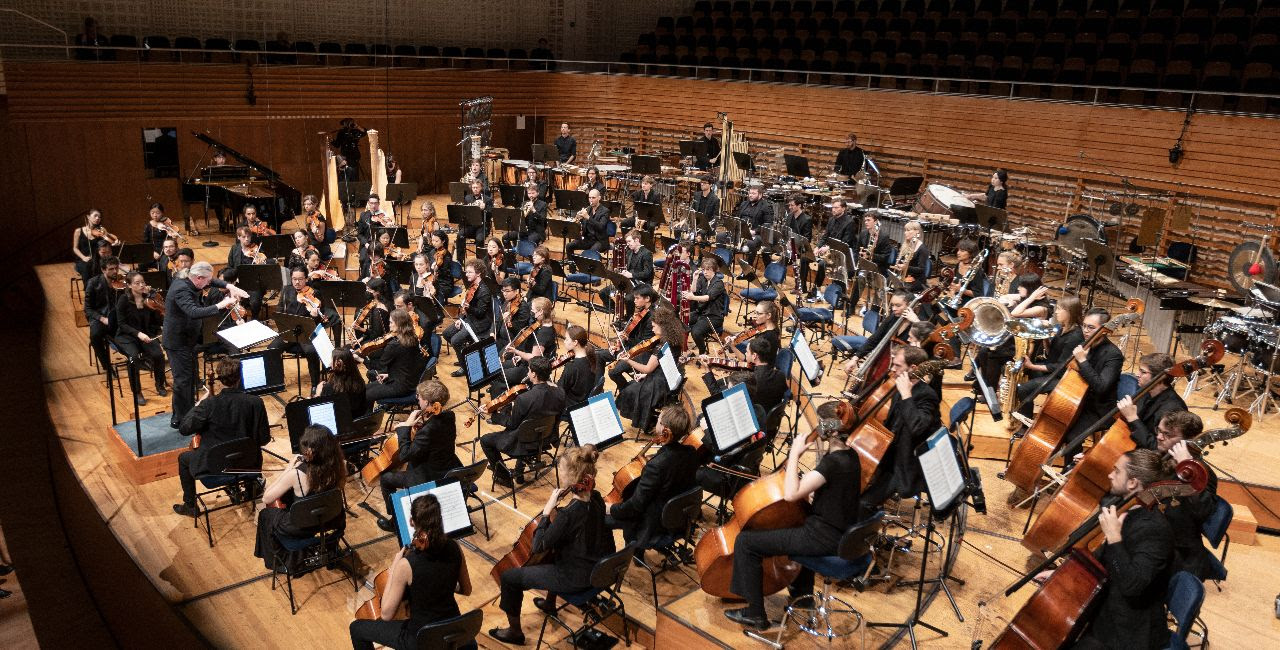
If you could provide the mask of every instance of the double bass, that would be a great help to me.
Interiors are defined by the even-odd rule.
[[[1064,547],[1019,579],[1003,593],[1008,596],[1014,593],[1063,556],[1067,557],[1014,616],[1007,626],[989,647],[995,650],[1048,650],[1069,646],[1081,633],[1094,601],[1106,585],[1109,576],[1105,568],[1086,547],[1077,546],[1096,536],[1099,517],[1095,514],[1073,532]],[[1128,499],[1117,511],[1131,507],[1161,508],[1168,499],[1199,493],[1207,484],[1208,472],[1197,460],[1179,462],[1176,470],[1177,480],[1157,482]]]
[[[1023,546],[1032,551],[1053,550],[1096,509],[1110,487],[1109,473],[1119,457],[1137,446],[1130,434],[1130,428],[1115,408],[1105,417],[1114,417],[1114,421],[1099,441],[1086,452],[1083,458],[1071,471],[1062,487],[1053,495],[1039,517],[1028,530],[1022,541]],[[1155,377],[1134,397],[1135,401],[1168,376],[1183,377],[1218,362],[1224,354],[1223,345],[1218,341],[1210,339],[1203,342],[1201,356],[1178,363]],[[1231,409],[1225,416],[1229,423],[1242,425],[1247,430],[1251,422],[1251,416],[1241,409]],[[1074,448],[1074,441],[1069,441],[1062,449]],[[1096,430],[1099,426],[1090,426],[1088,431]],[[1049,462],[1064,452],[1059,451]]]
[[[1015,447],[1003,477],[1024,493],[1032,493],[1041,475],[1041,467],[1062,443],[1067,431],[1072,427],[1089,387],[1079,372],[1077,361],[1073,358],[1057,370],[1061,377],[1020,443]],[[1143,305],[1140,300],[1131,299],[1128,304],[1129,311],[1115,317],[1096,331],[1081,347],[1088,349],[1105,337],[1112,331],[1135,321],[1142,316]],[[1048,382],[1054,379],[1051,373]]]
[[[898,316],[893,322],[888,334],[882,338],[868,355],[859,369],[850,377],[850,381],[854,382],[855,389],[860,391],[868,386],[875,385],[887,373],[891,359],[889,354],[890,346],[902,325],[906,320],[904,316]],[[926,288],[924,292],[911,301],[905,310],[914,310],[918,304],[928,304],[934,301],[942,292],[941,286],[950,284],[952,269],[943,269],[939,277],[943,280],[940,285]]]

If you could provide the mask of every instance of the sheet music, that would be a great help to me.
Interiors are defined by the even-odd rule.
[[[280,335],[266,325],[256,320],[251,320],[243,324],[216,331],[217,335],[233,348],[237,350],[242,350],[263,343]]]
[[[668,344],[664,344],[659,352],[659,365],[666,379],[669,390],[675,390],[680,387],[683,377],[680,372],[680,369],[676,361]]]
[[[486,376],[483,366],[483,360],[480,351],[473,351],[465,355],[466,373],[469,383],[478,381]]]
[[[738,384],[722,392],[720,400],[707,404],[705,411],[709,427],[716,440],[717,446],[722,451],[730,449],[759,431],[758,425],[755,420],[755,413],[744,384]]]
[[[333,401],[309,405],[307,409],[309,425],[322,425],[328,428],[332,434],[336,435],[339,433],[336,420],[335,407]]]
[[[247,391],[264,387],[267,383],[267,374],[264,356],[253,356],[241,359],[241,371],[242,389]]]
[[[803,333],[798,328],[792,339],[792,348],[796,359],[800,364],[803,372],[808,380],[812,383],[817,383],[820,376],[821,370]]]
[[[322,364],[325,369],[331,368],[332,364],[332,356],[334,351],[334,347],[326,329],[321,325],[317,324],[315,329],[312,334],[311,341]]]
[[[965,482],[956,455],[954,446],[946,428],[941,428],[926,441],[924,451],[918,452],[920,465],[926,481],[930,498],[936,511],[950,506],[954,500],[963,493]]]
[[[602,393],[589,399],[586,405],[571,411],[570,416],[576,438],[579,445],[593,444],[600,447],[604,442],[623,436],[623,430],[618,411],[612,393]]]
[[[433,482],[424,483],[397,491],[393,495],[394,515],[402,545],[408,545],[412,539],[412,528],[409,520],[413,501],[425,494],[433,494],[439,503],[444,531],[448,535],[472,528],[472,524],[467,509],[461,483],[457,481],[452,481],[443,485],[438,486]]]

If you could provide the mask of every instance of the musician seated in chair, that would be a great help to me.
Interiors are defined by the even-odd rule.
[[[396,429],[399,457],[405,464],[404,470],[384,472],[378,477],[388,518],[378,520],[379,527],[389,532],[394,532],[392,496],[398,489],[440,480],[451,470],[462,466],[455,447],[457,429],[454,410],[445,410],[451,394],[448,389],[440,380],[430,379],[416,386],[417,409]]]
[[[1087,391],[1079,406],[1075,421],[1063,438],[1064,442],[1074,440],[1089,431],[1089,427],[1108,414],[1115,399],[1117,383],[1124,364],[1123,352],[1106,336],[1101,336],[1089,349],[1080,344],[1071,353],[1077,363],[1078,373],[1088,387]],[[1086,341],[1110,321],[1110,314],[1106,309],[1094,307],[1085,314],[1081,330]],[[1082,451],[1082,443],[1077,443],[1074,447],[1066,450],[1066,458],[1073,458]],[[1108,421],[1102,425],[1104,430],[1112,424]]]
[[[639,542],[644,545],[663,534],[661,520],[663,507],[672,498],[694,487],[695,472],[699,464],[698,454],[693,448],[682,443],[691,428],[689,415],[680,404],[664,407],[659,416],[655,432],[655,442],[660,445],[659,451],[644,464],[640,475],[630,487],[631,491],[620,503],[606,503],[607,522],[610,528],[622,529],[625,543]]]
[[[1208,474],[1206,487],[1198,493],[1178,498],[1165,509],[1165,515],[1173,532],[1174,558],[1171,573],[1185,570],[1204,581],[1212,576],[1215,561],[1210,558],[1211,552],[1205,545],[1202,533],[1204,524],[1213,514],[1217,507],[1217,489],[1219,481],[1217,475],[1207,463],[1202,463]],[[1203,433],[1203,422],[1199,416],[1187,410],[1176,410],[1166,413],[1161,419],[1155,433],[1156,452],[1168,455],[1176,463],[1199,457],[1201,450],[1190,443]]]
[[[466,239],[472,239],[477,249],[481,248],[481,243],[487,235],[487,226],[494,203],[493,196],[485,190],[482,182],[478,180],[471,180],[463,201],[464,205],[481,207],[484,211],[484,219],[480,225],[464,225],[460,226],[456,244],[459,251],[466,251]]]
[[[625,267],[619,274],[632,280],[634,287],[653,285],[654,269],[652,252],[642,246],[640,231],[636,230],[629,230],[625,236]],[[614,301],[618,298],[616,288],[612,285],[603,289],[600,293],[605,310],[613,311],[616,306]]]
[[[879,218],[872,212],[866,212],[863,217],[863,230],[858,234],[857,241],[858,251],[860,256],[874,264],[881,275],[887,275],[888,261],[893,249],[893,242],[882,232]]]
[[[654,190],[655,180],[652,176],[646,175],[641,179],[641,189],[631,193],[633,204],[640,203],[661,204],[661,198]],[[634,208],[635,212],[632,217],[622,220],[620,228],[628,230],[636,228],[644,229],[652,233],[656,228],[657,224],[653,222],[646,222],[639,218],[638,208]]]
[[[460,545],[445,534],[440,504],[434,494],[422,494],[414,498],[408,515],[414,532],[411,544],[398,550],[388,569],[386,587],[381,593],[379,616],[372,620],[364,619],[358,611],[356,620],[350,622],[349,633],[355,650],[373,650],[374,642],[389,648],[417,648],[417,632],[424,626],[459,616],[460,610],[453,594],[471,595],[472,588],[465,557]],[[410,617],[405,620],[394,620],[396,613],[403,602],[408,602]],[[477,647],[473,642],[459,646],[459,650],[470,650]]]
[[[799,503],[811,499],[810,513],[800,527],[771,530],[747,530],[738,535],[734,546],[731,591],[747,601],[745,607],[725,611],[725,617],[750,628],[765,629],[771,626],[764,607],[764,561],[769,557],[790,555],[825,556],[835,555],[844,532],[861,519],[859,502],[861,468],[857,453],[844,445],[844,433],[830,432],[830,450],[818,460],[814,469],[800,476],[799,461],[807,451],[814,448],[822,434],[799,434],[792,444],[785,464],[784,497],[788,502]],[[814,572],[803,568],[789,587],[792,597],[813,593]],[[817,412],[823,419],[836,417],[836,404],[832,402],[821,406]]]
[[[922,320],[918,312],[908,309],[913,296],[905,290],[895,290],[890,293],[889,303],[890,313],[880,317],[876,329],[870,337],[854,335],[844,335],[832,337],[832,351],[852,351],[854,356],[843,366],[846,372],[851,373],[879,346],[886,336],[899,337],[911,324]],[[895,322],[898,322],[897,331],[892,332]],[[904,319],[898,323],[899,318]]]
[[[291,281],[289,286],[283,287],[276,311],[287,314],[302,316],[310,315],[317,323],[322,323],[333,332],[341,331],[340,319],[335,311],[311,304],[306,304],[298,299],[301,293],[308,293],[311,299],[318,303],[313,290],[308,291],[305,267],[296,267],[291,272]],[[271,343],[271,348],[303,355],[306,359],[312,390],[320,383],[321,362],[314,346],[311,342],[311,331],[304,331],[296,342],[291,332],[288,342],[281,336]]]
[[[239,360],[223,358],[214,364],[214,374],[223,388],[217,395],[210,395],[209,389],[183,418],[178,428],[184,436],[201,435],[201,441],[196,448],[180,453],[177,460],[182,492],[182,503],[173,505],[174,512],[186,516],[196,516],[200,513],[196,506],[196,477],[209,472],[207,451],[216,445],[246,437],[252,438],[256,445],[261,446],[270,443],[269,420],[261,397],[244,393],[241,389],[241,365]],[[245,460],[246,466],[233,469],[255,470],[261,467],[261,454]],[[243,495],[251,499],[256,495]]]
[[[1050,382],[1050,378],[1061,365],[1070,362],[1074,348],[1082,344],[1085,340],[1080,326],[1083,319],[1082,303],[1077,295],[1067,294],[1059,299],[1054,310],[1054,322],[1059,328],[1059,332],[1049,340],[1044,352],[1040,352],[1042,346],[1036,346],[1037,353],[1024,360],[1024,372],[1030,379],[1017,385],[1017,399],[1020,404],[1030,396],[1051,392],[1057,385],[1056,377]],[[1034,402],[1028,400],[1019,412],[1029,420],[1034,414]]]
[[[717,271],[722,259],[715,255],[709,255],[702,260],[700,272],[695,275],[692,288],[683,292],[681,298],[690,301],[689,331],[700,354],[707,354],[707,340],[714,335],[718,336],[723,330],[723,322],[728,306],[728,300],[723,281],[723,275]]]
[[[1073,648],[1166,648],[1170,639],[1165,602],[1174,556],[1173,534],[1166,516],[1157,510],[1138,506],[1122,511],[1117,506],[1153,484],[1173,477],[1173,460],[1153,450],[1135,449],[1118,458],[1109,476],[1110,483],[1109,494],[1098,517],[1098,525],[1106,541],[1094,554],[1106,571],[1107,579],[1096,599],[1097,608],[1085,632]],[[1036,577],[1038,581],[1050,581],[1053,571],[1044,571]]]
[[[599,492],[595,490],[598,453],[593,445],[565,449],[557,464],[557,484],[565,487],[554,489],[538,518],[531,545],[533,554],[554,553],[552,563],[512,567],[501,573],[499,607],[507,616],[507,627],[490,629],[488,634],[499,641],[522,646],[526,641],[521,629],[520,614],[526,590],[536,589],[554,593],[576,593],[589,588],[591,574],[597,562],[615,551],[614,536],[606,525],[605,505]],[[556,608],[556,598],[535,597],[534,605],[544,612],[553,612]],[[560,509],[553,520],[551,516],[563,496],[570,496],[569,504]]]
[[[289,508],[297,499],[341,488],[346,479],[346,461],[336,435],[324,425],[309,425],[300,439],[300,453],[281,471],[271,481],[264,490],[257,523],[257,531],[254,556],[262,559],[267,569],[283,572],[289,568],[275,565],[275,555],[282,550],[281,539],[306,539],[323,530],[340,530],[345,528],[346,510],[340,510],[333,519],[315,528],[300,528],[291,522]]]
[[[550,362],[541,356],[529,360],[529,371],[526,380],[531,386],[517,397],[510,408],[510,412],[504,419],[506,428],[502,431],[483,435],[480,439],[480,444],[496,483],[508,487],[514,487],[512,475],[501,462],[501,452],[516,452],[518,443],[517,430],[525,420],[538,415],[559,415],[565,407],[565,394],[562,389],[549,381],[551,372]],[[524,483],[524,464],[517,462],[515,480]]]
[[[1130,397],[1122,398],[1116,406],[1130,429],[1130,436],[1139,448],[1157,449],[1157,427],[1164,415],[1176,411],[1187,411],[1187,405],[1177,391],[1172,389],[1173,376],[1167,375],[1155,382],[1156,377],[1168,371],[1174,364],[1173,357],[1165,353],[1156,352],[1142,356],[1139,361],[1139,372],[1137,376],[1139,389],[1150,387],[1145,394],[1135,400]]]
[[[366,389],[366,398],[371,402],[410,395],[422,373],[425,363],[409,313],[401,309],[395,309],[390,314],[389,339],[378,355],[362,359],[365,364],[370,382]]]
[[[620,366],[629,366],[630,371],[643,375],[637,381],[627,384],[624,389],[617,391],[617,404],[620,415],[629,419],[634,427],[644,432],[652,428],[653,413],[671,396],[670,384],[660,366],[659,349],[664,342],[669,346],[671,354],[677,357],[681,356],[685,334],[681,321],[673,310],[662,308],[657,311],[653,321],[654,336],[660,338],[656,346],[635,358],[629,357],[626,351],[619,352]],[[679,370],[683,375],[683,365],[677,364]]]
[[[632,316],[624,323],[614,323],[621,326],[621,343],[616,339],[611,342],[609,349],[600,349],[596,351],[599,364],[607,364],[615,360],[620,352],[628,350],[654,336],[652,325],[654,310],[654,304],[658,298],[656,291],[650,286],[642,286],[633,291],[634,308]],[[633,371],[629,364],[619,363],[609,370],[608,375],[614,382],[616,391],[621,391],[630,382],[625,373]]]
[[[608,225],[611,217],[609,208],[602,203],[602,191],[592,188],[588,193],[588,206],[578,213],[577,217],[581,222],[581,238],[569,243],[566,248],[566,254],[570,256],[581,250],[592,250],[598,253],[605,250],[609,246],[608,233]]]
[[[745,354],[750,341],[760,338],[768,340],[776,351],[781,349],[781,315],[778,305],[773,300],[758,302],[748,314],[747,330],[725,338],[731,344],[725,349],[725,353],[731,357],[746,360]]]
[[[539,197],[539,187],[531,183],[525,185],[525,200],[521,208],[522,218],[519,231],[511,231],[502,235],[502,243],[509,248],[515,248],[517,240],[523,240],[528,241],[535,245],[540,245],[546,240],[547,228],[547,202]]]
[[[768,337],[758,336],[748,342],[745,364],[746,383],[751,402],[762,407],[766,413],[782,401],[787,389],[787,377],[775,367],[778,349]],[[714,394],[724,391],[732,384],[725,379],[717,378],[714,372],[708,371],[702,377],[709,393]]]
[[[760,231],[774,223],[775,219],[773,204],[763,198],[763,189],[761,185],[753,184],[747,187],[747,199],[738,203],[735,216],[749,226],[749,237],[742,242],[742,249],[746,254],[748,265],[754,265],[756,255],[763,242]]]
[[[1010,317],[1018,319],[1047,319],[1052,311],[1051,303],[1047,298],[1048,288],[1041,284],[1040,277],[1032,273],[1020,275],[1017,292],[1022,298],[1019,303],[1009,310]],[[999,378],[1006,364],[1011,361],[1016,353],[1016,343],[1013,336],[1009,336],[997,346],[979,346],[975,356],[975,360],[988,386],[998,386]],[[975,381],[972,370],[965,375],[965,381]]]
[[[531,321],[523,328],[512,332],[519,344],[513,347],[508,344],[502,353],[509,358],[503,364],[504,380],[490,382],[489,391],[491,397],[496,397],[509,388],[523,381],[528,373],[528,362],[535,358],[541,357],[550,361],[554,359],[558,340],[552,317],[553,304],[546,298],[535,298],[530,302]],[[527,331],[530,327],[535,329]]]
[[[532,318],[530,306],[524,299],[521,291],[522,283],[519,276],[512,275],[501,281],[500,293],[501,299],[499,317],[501,321],[497,326],[495,339],[500,348],[506,347],[520,332],[532,322]]]
[[[812,298],[818,298],[818,288],[825,285],[828,261],[827,254],[831,251],[830,242],[834,240],[846,244],[852,251],[857,242],[857,223],[854,216],[848,209],[848,200],[838,197],[832,200],[831,208],[832,218],[828,221],[822,237],[813,243],[817,246],[814,252],[816,259],[816,268]]]
[[[532,299],[542,297],[549,299],[556,298],[553,294],[554,288],[553,273],[547,261],[549,257],[549,251],[546,246],[537,246],[532,255],[532,262],[533,266],[530,272],[528,297]]]
[[[492,316],[493,306],[490,291],[483,282],[485,267],[483,262],[475,258],[467,260],[464,266],[464,287],[462,307],[459,312],[458,317],[450,327],[445,329],[444,333],[457,355],[458,368],[450,376],[461,377],[465,374],[462,354],[465,347],[489,334],[492,326]]]
[[[905,346],[894,349],[889,375],[895,386],[883,425],[895,435],[862,497],[863,506],[868,510],[879,509],[886,500],[895,496],[906,498],[914,497],[924,490],[924,480],[919,463],[914,454],[916,447],[941,427],[940,396],[918,374],[919,366],[927,360],[927,354],[918,347]]]

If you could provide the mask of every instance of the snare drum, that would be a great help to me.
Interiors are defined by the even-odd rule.
[[[963,195],[950,187],[938,184],[930,184],[925,189],[914,204],[913,211],[921,213],[945,214],[954,218],[956,208],[967,208],[972,211],[976,205]]]
[[[529,167],[530,161],[509,159],[502,162],[502,178],[504,183],[508,185],[521,185],[525,180],[524,170]]]
[[[1241,318],[1227,316],[1220,318],[1205,330],[1213,337],[1221,341],[1226,351],[1237,354],[1244,354],[1250,350],[1250,329],[1256,325]]]

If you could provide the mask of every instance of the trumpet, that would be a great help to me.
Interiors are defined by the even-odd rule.
[[[576,212],[575,218],[580,219],[587,219],[591,216],[586,208],[581,208],[577,214]]]
[[[522,212],[523,216],[527,218],[531,214],[535,211],[534,200],[526,200],[522,208]]]

